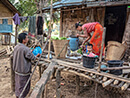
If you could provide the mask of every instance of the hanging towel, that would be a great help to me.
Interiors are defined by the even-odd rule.
[[[20,25],[20,19],[18,13],[16,13],[13,17],[13,18],[15,25]]]
[[[31,34],[35,34],[36,28],[36,16],[31,16],[29,19],[29,31]]]
[[[43,33],[43,20],[42,16],[38,16],[37,23],[37,33],[38,35],[42,35]]]

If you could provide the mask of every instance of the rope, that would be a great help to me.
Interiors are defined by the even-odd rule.
[[[38,64],[41,59],[41,54],[37,62],[36,63],[34,68],[30,76],[23,89],[21,93],[19,98],[21,98],[21,97],[23,94],[26,88],[32,77],[36,68]],[[43,48],[42,55],[44,51],[46,47],[46,46],[48,43],[48,39],[47,39],[45,44]]]

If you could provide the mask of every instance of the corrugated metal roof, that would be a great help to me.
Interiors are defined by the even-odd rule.
[[[75,6],[86,4],[87,2],[86,1],[88,0],[62,0],[59,2],[55,2],[53,5],[53,9],[64,7],[73,6],[77,5]],[[49,7],[43,8],[43,10],[47,10],[50,9],[50,5]]]

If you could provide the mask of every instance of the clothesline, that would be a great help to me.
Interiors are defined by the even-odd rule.
[[[12,19],[14,17],[0,17],[0,19]],[[20,18],[25,17],[32,17],[30,16],[19,16]]]

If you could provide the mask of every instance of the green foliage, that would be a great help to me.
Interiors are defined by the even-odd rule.
[[[61,37],[60,40],[67,40],[67,38],[65,37]]]
[[[61,38],[53,36],[50,38],[53,40],[67,40],[67,38],[65,37],[61,37]]]
[[[78,53],[83,54],[82,52],[82,48],[81,48],[77,50]]]
[[[21,14],[23,16],[33,16],[37,14],[35,14],[37,11],[37,6],[35,2],[35,1],[39,2],[41,0],[18,0],[18,2],[14,2],[17,0],[9,0],[16,8]],[[20,27],[19,25],[19,30],[22,29],[26,29],[24,28],[28,27],[28,23],[29,25],[28,20],[25,22],[21,23]],[[59,21],[60,17],[59,19],[59,12],[57,12],[53,14],[53,21],[55,22]],[[48,29],[49,27],[49,21],[51,21],[47,19],[47,18],[46,16],[45,20],[47,27]],[[53,0],[53,3],[57,1],[59,0]],[[49,0],[48,5],[50,5],[50,1],[52,0]],[[45,1],[47,0],[43,0]]]
[[[35,14],[33,13],[35,13],[37,9],[36,10],[36,5],[34,1],[35,0],[18,0],[20,1],[15,3],[15,0],[10,0],[10,1],[18,10],[21,14],[23,16],[31,16]]]

